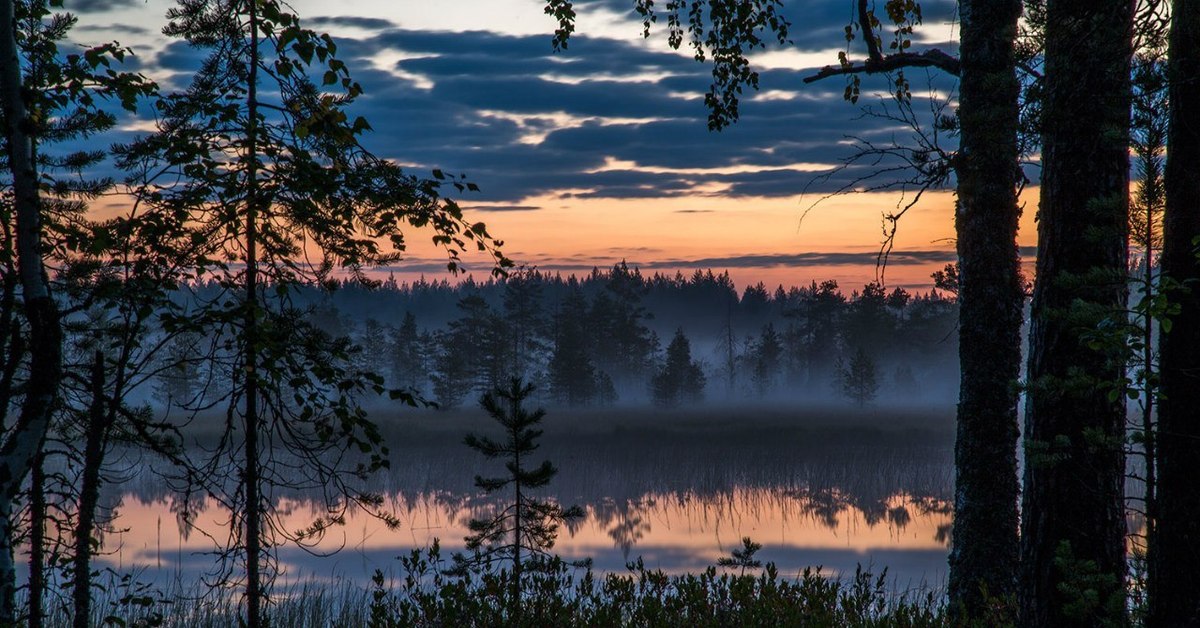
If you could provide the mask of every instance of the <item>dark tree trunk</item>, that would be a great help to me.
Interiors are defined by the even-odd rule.
[[[1051,627],[1117,625],[1125,624],[1125,526],[1123,498],[1125,405],[1121,382],[1124,376],[1123,321],[1127,295],[1127,272],[1130,82],[1133,3],[1128,0],[1050,0],[1047,4],[1042,186],[1039,214],[1037,278],[1031,314],[1020,584],[1022,625]]]
[[[17,258],[25,315],[29,328],[29,376],[18,419],[0,445],[0,597],[0,625],[13,625],[16,621],[15,595],[16,579],[13,551],[13,527],[14,501],[41,447],[48,429],[62,373],[62,331],[59,311],[53,298],[43,264],[42,224],[37,177],[24,100],[20,61],[15,36],[14,0],[0,0],[0,105],[4,113],[6,147],[12,176],[13,204],[17,221]]]
[[[961,370],[960,397],[957,416],[955,511],[948,588],[952,612],[967,618],[983,618],[989,597],[1012,600],[1015,595],[1018,557],[1017,386],[1021,360],[1020,333],[1024,298],[1016,239],[1020,209],[1017,202],[1018,153],[1017,140],[1019,86],[1015,73],[1014,43],[1021,0],[982,1],[963,0],[959,3],[961,21],[960,148],[956,170],[958,180],[956,224],[960,273],[959,349]]]
[[[46,589],[46,530],[45,525],[47,514],[44,465],[45,461],[44,450],[35,457],[31,472],[29,495],[29,546],[28,609],[27,628],[41,628],[44,624],[44,600]]]
[[[1200,267],[1193,239],[1200,235],[1200,68],[1200,0],[1174,0],[1168,54],[1170,111],[1165,179],[1164,247],[1161,261],[1163,274],[1177,282],[1189,282],[1189,290],[1172,292],[1169,298],[1181,306],[1169,333],[1160,333],[1161,398],[1159,402],[1157,514],[1156,534],[1150,538],[1149,569],[1149,625],[1167,627],[1200,625],[1200,492],[1197,488],[1197,474],[1200,470],[1200,284]]]
[[[91,376],[92,395],[84,453],[82,476],[80,481],[78,515],[74,532],[73,581],[72,598],[74,613],[73,628],[87,628],[91,623],[91,568],[92,542],[95,523],[95,513],[99,499],[101,479],[100,468],[103,462],[105,439],[114,415],[105,409],[105,374],[103,353],[96,351]]]
[[[262,524],[263,512],[260,493],[259,444],[260,419],[259,412],[258,350],[259,338],[257,223],[260,198],[258,180],[258,107],[257,94],[259,41],[257,2],[248,2],[250,37],[247,103],[248,114],[247,137],[247,192],[245,226],[246,249],[244,354],[246,383],[245,388],[245,440],[244,445],[245,523],[247,627],[260,628],[264,621],[262,613],[263,593],[260,563],[263,548],[262,537]]]

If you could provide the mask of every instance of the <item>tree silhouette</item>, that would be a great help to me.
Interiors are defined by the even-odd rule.
[[[1200,5],[1193,0],[1176,0],[1171,3],[1171,31],[1167,54],[1170,108],[1165,171],[1164,243],[1161,272],[1176,284],[1192,285],[1176,297],[1180,312],[1171,318],[1173,326],[1159,325],[1161,392],[1158,419],[1158,513],[1157,538],[1150,541],[1149,570],[1150,614],[1148,625],[1172,626],[1195,625],[1200,614],[1195,593],[1200,587],[1200,576],[1195,567],[1200,551],[1200,500],[1195,487],[1196,471],[1200,464],[1200,422],[1196,410],[1200,402],[1200,295],[1195,284],[1200,277],[1200,262],[1196,255],[1196,243],[1200,233],[1200,179],[1196,175],[1200,162],[1200,128],[1196,123],[1200,105],[1200,83],[1197,79],[1196,63],[1200,61]]]
[[[86,48],[86,54],[62,52],[76,17],[64,12],[54,13],[55,2],[5,0],[0,6],[0,110],[4,132],[4,199],[0,206],[3,236],[0,263],[3,291],[0,301],[0,524],[0,625],[16,624],[16,578],[13,550],[18,515],[16,499],[36,462],[44,459],[44,446],[68,376],[64,367],[64,322],[61,287],[54,286],[70,270],[69,257],[108,252],[107,245],[114,240],[84,216],[89,201],[112,187],[112,179],[90,175],[107,154],[93,149],[84,138],[112,128],[116,123],[113,104],[133,112],[138,97],[151,93],[155,85],[136,74],[114,70],[130,51],[112,43]],[[41,621],[40,592],[33,583],[31,625]],[[74,142],[73,151],[46,150],[50,144]],[[7,415],[14,405],[19,409],[15,421],[7,421]]]
[[[864,407],[875,399],[879,386],[876,365],[864,348],[859,347],[847,363],[838,367],[838,384],[843,395],[852,401],[860,408]]]
[[[652,379],[651,386],[655,404],[668,407],[674,406],[682,402],[691,403],[702,401],[706,382],[705,376],[699,365],[691,357],[690,344],[681,327],[676,332],[672,341],[667,349],[665,365]]]
[[[425,355],[422,349],[421,335],[418,329],[415,315],[407,309],[400,325],[393,329],[391,336],[391,368],[395,384],[416,394],[420,394],[424,387],[425,378],[428,374]]]
[[[577,284],[568,287],[568,295],[561,305],[555,321],[554,345],[548,367],[552,395],[558,402],[573,406],[583,405],[591,402],[596,394],[597,375],[589,350],[587,323],[587,304]]]
[[[758,395],[764,396],[771,392],[779,379],[782,364],[783,350],[779,335],[775,330],[773,323],[768,323],[763,327],[758,339],[754,342],[751,356],[752,364],[752,378]]]
[[[1128,202],[1133,4],[1119,0],[1046,2],[1045,61],[1042,108],[1042,156],[1036,282],[1030,312],[1029,352],[1020,543],[1020,593],[1022,626],[1121,625],[1127,622],[1124,579],[1127,571],[1124,485],[1126,417],[1125,374],[1127,347],[1124,342],[1095,344],[1084,337],[1113,324],[1125,330],[1128,295]],[[962,270],[964,304],[975,268],[964,263]],[[990,352],[979,352],[975,360],[994,360]],[[992,322],[977,317],[973,325],[990,327]],[[1088,94],[1087,107],[1080,107],[1079,94]],[[996,469],[984,467],[978,473],[995,475]]]
[[[742,537],[742,547],[731,550],[729,557],[720,557],[717,562],[718,566],[731,569],[740,569],[741,575],[745,575],[746,569],[756,569],[762,567],[762,562],[756,558],[756,553],[762,549],[762,544],[752,541],[751,537]]]
[[[253,628],[263,625],[264,577],[276,539],[304,541],[318,536],[350,502],[377,503],[375,496],[347,485],[386,465],[381,437],[356,400],[363,394],[384,391],[380,374],[360,371],[348,363],[350,344],[312,327],[289,298],[297,285],[307,282],[329,287],[334,271],[344,272],[361,285],[372,285],[363,268],[394,262],[405,248],[407,227],[431,227],[434,243],[447,252],[451,269],[457,269],[458,253],[468,245],[496,253],[484,224],[467,222],[457,204],[439,195],[443,181],[463,190],[474,186],[435,170],[432,179],[418,179],[366,150],[358,139],[372,127],[349,109],[364,90],[352,77],[332,38],[305,28],[285,4],[274,0],[182,0],[169,13],[164,33],[198,49],[203,58],[187,89],[156,101],[158,131],[136,141],[122,154],[125,161],[152,173],[133,194],[139,202],[189,226],[194,240],[208,246],[195,271],[213,278],[224,294],[203,304],[183,322],[206,334],[230,339],[225,361],[232,384],[225,436],[205,460],[208,478],[236,478],[238,486],[218,486],[231,513],[228,560],[220,565],[228,575],[239,562],[245,565],[246,622]],[[317,485],[327,488],[326,515],[299,534],[274,519],[271,487]],[[340,454],[348,449],[363,453],[362,467]],[[297,458],[283,465],[275,455],[285,451]]]
[[[545,415],[544,409],[529,411],[523,405],[535,388],[514,377],[506,388],[496,388],[482,397],[480,405],[504,429],[501,440],[470,434],[464,439],[464,443],[490,460],[503,459],[507,473],[496,477],[475,476],[475,486],[488,494],[511,489],[512,500],[485,519],[473,519],[468,523],[472,534],[466,537],[466,548],[471,554],[455,554],[455,571],[462,574],[474,567],[489,566],[496,561],[509,562],[512,578],[512,608],[519,609],[522,573],[526,567],[536,568],[549,558],[561,523],[585,516],[578,506],[563,508],[560,504],[531,496],[529,490],[546,487],[558,471],[548,459],[533,467],[528,459],[538,448],[537,439],[544,433],[538,427]]]

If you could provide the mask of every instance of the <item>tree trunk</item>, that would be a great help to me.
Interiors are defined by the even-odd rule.
[[[46,544],[45,523],[47,516],[44,467],[45,459],[44,450],[35,457],[31,472],[29,495],[29,540],[28,613],[27,628],[42,628],[44,624],[44,600],[46,589]]]
[[[1127,0],[1051,0],[1047,3],[1041,196],[1039,212],[1037,279],[1031,314],[1020,584],[1022,625],[1054,627],[1125,625],[1125,525],[1123,500],[1125,407],[1124,398],[1124,321],[1127,293],[1130,74],[1133,3]]]
[[[1200,348],[1200,287],[1193,283],[1200,278],[1200,267],[1193,239],[1200,235],[1200,106],[1200,6],[1200,0],[1174,0],[1168,60],[1170,110],[1165,178],[1164,248],[1161,258],[1162,274],[1179,283],[1190,282],[1188,290],[1171,292],[1170,299],[1182,306],[1169,332],[1164,329],[1160,336],[1161,397],[1159,401],[1157,514],[1156,534],[1150,538],[1148,595],[1150,609],[1148,626],[1194,626],[1200,623],[1200,576],[1196,569],[1200,556],[1200,492],[1196,488],[1196,475],[1200,465]]]
[[[984,617],[989,597],[1011,601],[1015,595],[1018,558],[1017,386],[1021,356],[1020,337],[1024,298],[1016,238],[1020,209],[1017,202],[1018,152],[1017,142],[1019,86],[1015,73],[1014,42],[1022,6],[1020,0],[985,1],[963,0],[959,3],[961,24],[960,147],[956,172],[958,177],[956,224],[960,274],[959,348],[961,375],[955,455],[956,483],[954,520],[948,588],[951,611],[963,619]]]
[[[104,357],[102,352],[96,350],[91,375],[92,398],[89,413],[89,424],[85,444],[77,520],[74,532],[73,580],[72,597],[74,613],[73,628],[87,628],[91,623],[91,562],[93,533],[95,524],[95,513],[99,498],[101,478],[100,469],[104,452],[104,441],[113,416],[112,412],[106,412],[104,395],[105,383]]]
[[[5,133],[14,195],[13,202],[17,220],[17,257],[25,314],[29,327],[29,376],[18,419],[0,445],[0,529],[0,625],[10,625],[16,622],[15,593],[15,567],[13,559],[13,525],[14,501],[41,447],[48,429],[62,374],[62,332],[59,311],[53,299],[43,264],[41,213],[38,191],[38,178],[32,156],[32,148],[24,100],[20,61],[15,38],[14,0],[0,0],[0,88],[0,102],[6,123]]]
[[[263,595],[260,568],[262,549],[262,508],[260,492],[259,455],[259,385],[257,371],[259,335],[258,330],[258,303],[257,214],[259,207],[257,127],[258,121],[258,108],[257,95],[259,40],[256,0],[248,2],[250,37],[247,103],[248,126],[247,131],[247,191],[245,228],[246,248],[244,353],[246,382],[245,391],[245,439],[244,446],[245,464],[244,475],[246,506],[245,519],[247,582],[247,627],[259,628],[263,625],[262,602]]]

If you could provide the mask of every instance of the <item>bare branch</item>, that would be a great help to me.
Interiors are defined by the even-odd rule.
[[[825,66],[815,74],[804,78],[803,83],[811,83],[833,76],[863,73],[872,74],[889,72],[904,68],[915,67],[934,67],[954,76],[960,76],[961,66],[959,59],[935,48],[918,53],[896,53],[860,62],[849,62],[840,66]],[[869,42],[873,42],[872,36],[865,37]],[[869,48],[878,48],[874,44],[870,43]]]

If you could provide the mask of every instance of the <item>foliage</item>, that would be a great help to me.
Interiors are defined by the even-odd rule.
[[[485,519],[472,519],[468,525],[473,534],[465,538],[468,554],[455,554],[456,571],[463,573],[476,568],[488,568],[496,561],[509,562],[514,601],[522,591],[521,574],[528,567],[540,568],[553,558],[548,551],[554,546],[559,524],[583,517],[584,513],[578,506],[568,507],[530,495],[531,491],[547,486],[558,471],[548,459],[532,467],[527,459],[539,448],[536,441],[543,433],[538,427],[545,415],[544,409],[529,411],[523,405],[535,388],[514,377],[506,388],[497,387],[482,397],[480,404],[494,420],[503,427],[503,438],[498,441],[486,436],[468,435],[463,442],[489,460],[503,459],[507,474],[495,477],[475,476],[475,486],[488,494],[507,489],[512,491],[512,500]]]
[[[246,567],[248,623],[259,625],[260,563],[270,566],[270,547],[280,541],[311,542],[342,519],[341,512],[354,502],[375,510],[381,499],[357,485],[367,474],[388,464],[378,430],[358,404],[362,395],[385,392],[382,379],[370,364],[356,364],[355,348],[344,338],[332,337],[311,323],[291,298],[301,283],[328,285],[333,272],[342,272],[369,285],[363,269],[396,260],[406,246],[404,228],[432,227],[434,243],[447,251],[449,269],[457,270],[459,252],[469,246],[495,255],[497,275],[509,264],[482,223],[469,223],[456,203],[439,195],[444,182],[463,192],[476,186],[436,170],[431,180],[414,177],[364,149],[358,139],[372,127],[350,109],[363,90],[350,74],[332,38],[303,27],[298,17],[276,0],[183,0],[168,12],[167,36],[178,37],[206,54],[188,89],[157,100],[158,129],[119,150],[136,202],[168,223],[185,228],[171,236],[197,250],[189,259],[194,277],[212,281],[220,290],[217,299],[191,299],[192,310],[164,318],[164,330],[220,339],[211,361],[233,385],[202,404],[227,404],[226,431],[196,472],[181,478],[190,492],[199,481],[233,513],[221,575],[230,577],[241,563]],[[323,510],[306,530],[286,530],[274,520],[269,495],[274,488],[325,488]],[[394,397],[416,404],[412,394],[396,390]]]
[[[696,60],[702,62],[711,59],[713,80],[704,99],[709,112],[708,127],[718,131],[737,121],[739,114],[739,100],[745,87],[759,88],[759,74],[751,66],[748,55],[773,43],[789,43],[789,29],[791,25],[781,12],[784,4],[781,0],[674,0],[665,3],[661,11],[655,7],[655,0],[633,0],[633,7],[643,22],[643,36],[648,38],[652,27],[663,13],[666,17],[668,45],[677,50],[686,42]],[[572,0],[546,0],[545,14],[552,16],[558,24],[553,40],[555,50],[567,47],[568,39],[576,26]]]

